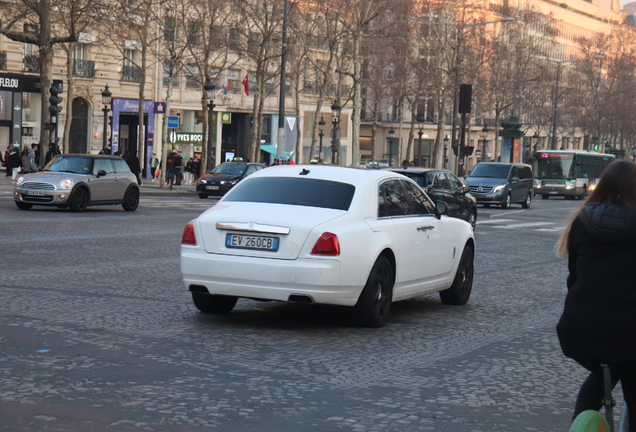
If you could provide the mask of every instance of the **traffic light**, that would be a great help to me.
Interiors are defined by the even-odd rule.
[[[54,83],[50,88],[50,93],[51,95],[49,99],[50,104],[49,108],[50,116],[55,117],[64,109],[60,106],[64,98],[58,95],[61,93],[59,87]]]

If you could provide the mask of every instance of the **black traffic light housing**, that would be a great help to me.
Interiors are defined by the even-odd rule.
[[[50,88],[50,96],[49,100],[50,104],[49,108],[50,116],[55,117],[64,109],[60,106],[64,98],[58,95],[61,94],[61,91],[57,84],[53,84]]]

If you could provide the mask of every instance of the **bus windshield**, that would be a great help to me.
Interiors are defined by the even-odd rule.
[[[535,177],[543,179],[571,179],[576,178],[573,169],[574,154],[556,154],[544,152],[538,152],[534,168]]]

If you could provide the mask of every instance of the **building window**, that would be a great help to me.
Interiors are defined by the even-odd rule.
[[[141,79],[141,73],[140,69],[137,65],[137,57],[138,51],[135,49],[129,49],[124,49],[123,55],[124,54],[122,70],[122,81],[133,82],[139,82]]]
[[[235,93],[239,91],[241,85],[240,74],[240,70],[236,69],[230,69],[227,74],[227,78],[228,90]]]
[[[39,59],[39,55],[36,54],[35,45],[26,43],[23,43],[23,58],[25,70],[29,72],[39,73],[40,69]]]
[[[202,85],[200,84],[199,79],[199,75],[200,75],[198,66],[190,64],[186,66],[185,70],[186,72],[186,88],[195,88],[200,89]]]
[[[75,57],[73,65],[73,75],[79,77],[94,78],[95,74],[95,66],[94,61],[88,60],[89,54],[89,44],[83,43],[77,43],[75,49],[74,53]]]
[[[178,86],[178,81],[175,73],[174,66],[174,65],[169,62],[164,62],[163,65],[163,85],[166,86],[168,85],[170,81],[171,69],[173,69],[172,72],[172,85],[174,86]]]
[[[176,42],[176,28],[177,22],[176,18],[172,17],[165,17],[164,24],[164,40],[167,42]]]

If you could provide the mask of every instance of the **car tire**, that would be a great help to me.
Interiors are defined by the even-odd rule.
[[[33,206],[33,204],[21,202],[15,201],[17,207],[22,210],[28,210],[32,208]]]
[[[89,199],[89,195],[87,189],[83,187],[76,190],[70,203],[69,207],[72,212],[84,212],[88,205]]]
[[[364,288],[355,306],[357,317],[360,324],[364,326],[378,328],[385,325],[391,310],[394,279],[394,271],[388,259],[382,254],[376,261],[373,266]]]
[[[524,209],[526,209],[530,208],[532,200],[532,195],[533,194],[529,193],[528,194],[525,201],[521,204]]]
[[[506,196],[506,198],[501,204],[501,208],[503,209],[507,209],[511,207],[511,195],[509,192]]]
[[[546,199],[545,200],[549,199],[549,195],[545,194],[542,194],[542,199]]]
[[[200,199],[207,199],[208,197],[209,196],[205,194],[201,194],[199,193],[198,195]]]
[[[476,211],[474,210],[470,212],[467,222],[470,224],[473,230],[474,231],[476,227],[477,215]]]
[[[233,296],[214,295],[197,292],[192,292],[192,297],[195,307],[200,311],[204,313],[223,314],[231,312],[237,302],[238,298]]]
[[[130,187],[126,193],[123,201],[122,206],[125,211],[135,211],[138,207],[140,194],[138,189],[134,187]]]
[[[471,294],[474,271],[474,254],[472,248],[467,245],[462,253],[456,275],[450,288],[439,292],[440,298],[444,304],[453,305],[462,305],[466,304]]]

